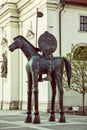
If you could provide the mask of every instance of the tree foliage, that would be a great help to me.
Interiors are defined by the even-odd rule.
[[[75,46],[72,45],[71,50],[71,52],[67,54],[67,57],[71,63],[72,70],[71,83],[70,89],[71,89],[82,94],[85,93],[83,94],[87,93],[87,48],[85,47],[82,49],[81,47]],[[68,89],[65,77],[64,79],[64,84],[66,85],[64,85],[66,89]]]

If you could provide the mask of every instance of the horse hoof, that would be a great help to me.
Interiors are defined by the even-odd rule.
[[[25,122],[26,123],[32,123],[32,116],[31,115],[27,115]]]
[[[35,115],[33,122],[35,124],[40,124],[40,116],[39,115]]]
[[[61,123],[65,123],[66,121],[65,116],[63,115],[61,116],[60,117],[59,122]]]
[[[51,114],[49,120],[51,123],[53,121],[54,123],[55,119],[55,114]]]

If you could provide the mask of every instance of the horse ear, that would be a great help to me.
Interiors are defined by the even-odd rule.
[[[22,35],[20,35],[18,36],[20,40],[22,39]]]
[[[22,38],[21,34],[18,38],[18,45],[20,49],[23,45]]]
[[[13,38],[14,42],[15,40],[20,39],[20,41],[22,36],[20,35],[17,36]]]
[[[16,37],[12,39],[15,41],[16,39]]]

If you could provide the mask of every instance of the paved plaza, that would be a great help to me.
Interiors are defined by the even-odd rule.
[[[24,122],[26,117],[26,112],[24,111],[1,111],[0,109],[0,130],[87,130],[87,116],[83,116],[71,115],[65,115],[66,117],[66,123],[59,123],[58,120],[59,115],[60,114],[56,113],[56,121],[54,122],[50,122],[48,121],[49,115],[49,113],[40,113],[41,120],[41,124],[37,124],[27,123]]]

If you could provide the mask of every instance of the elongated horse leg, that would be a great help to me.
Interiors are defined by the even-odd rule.
[[[63,101],[63,88],[61,78],[60,80],[57,76],[57,83],[59,91],[59,99],[60,109],[59,114],[60,112],[60,117],[59,122],[63,122],[62,123],[66,122],[65,115],[64,114]]]
[[[27,116],[25,122],[27,123],[31,123],[32,121],[32,114],[31,116],[32,112],[31,114],[32,108],[32,104],[31,106],[32,102],[31,104],[32,100],[32,80],[31,73],[28,73],[27,71],[28,77],[28,90],[27,95],[28,93],[27,106]]]
[[[50,114],[49,121],[55,121],[55,109],[54,111],[55,107],[55,102],[56,90],[56,83],[54,77],[52,77],[51,85],[52,91],[52,96],[51,103],[51,107]]]
[[[34,113],[34,118],[33,123],[36,124],[40,124],[40,119],[38,105],[39,105],[38,100],[38,79],[36,71],[33,76],[34,80],[33,78],[34,91],[34,99],[35,105],[34,103],[35,107],[34,105],[35,112]]]

